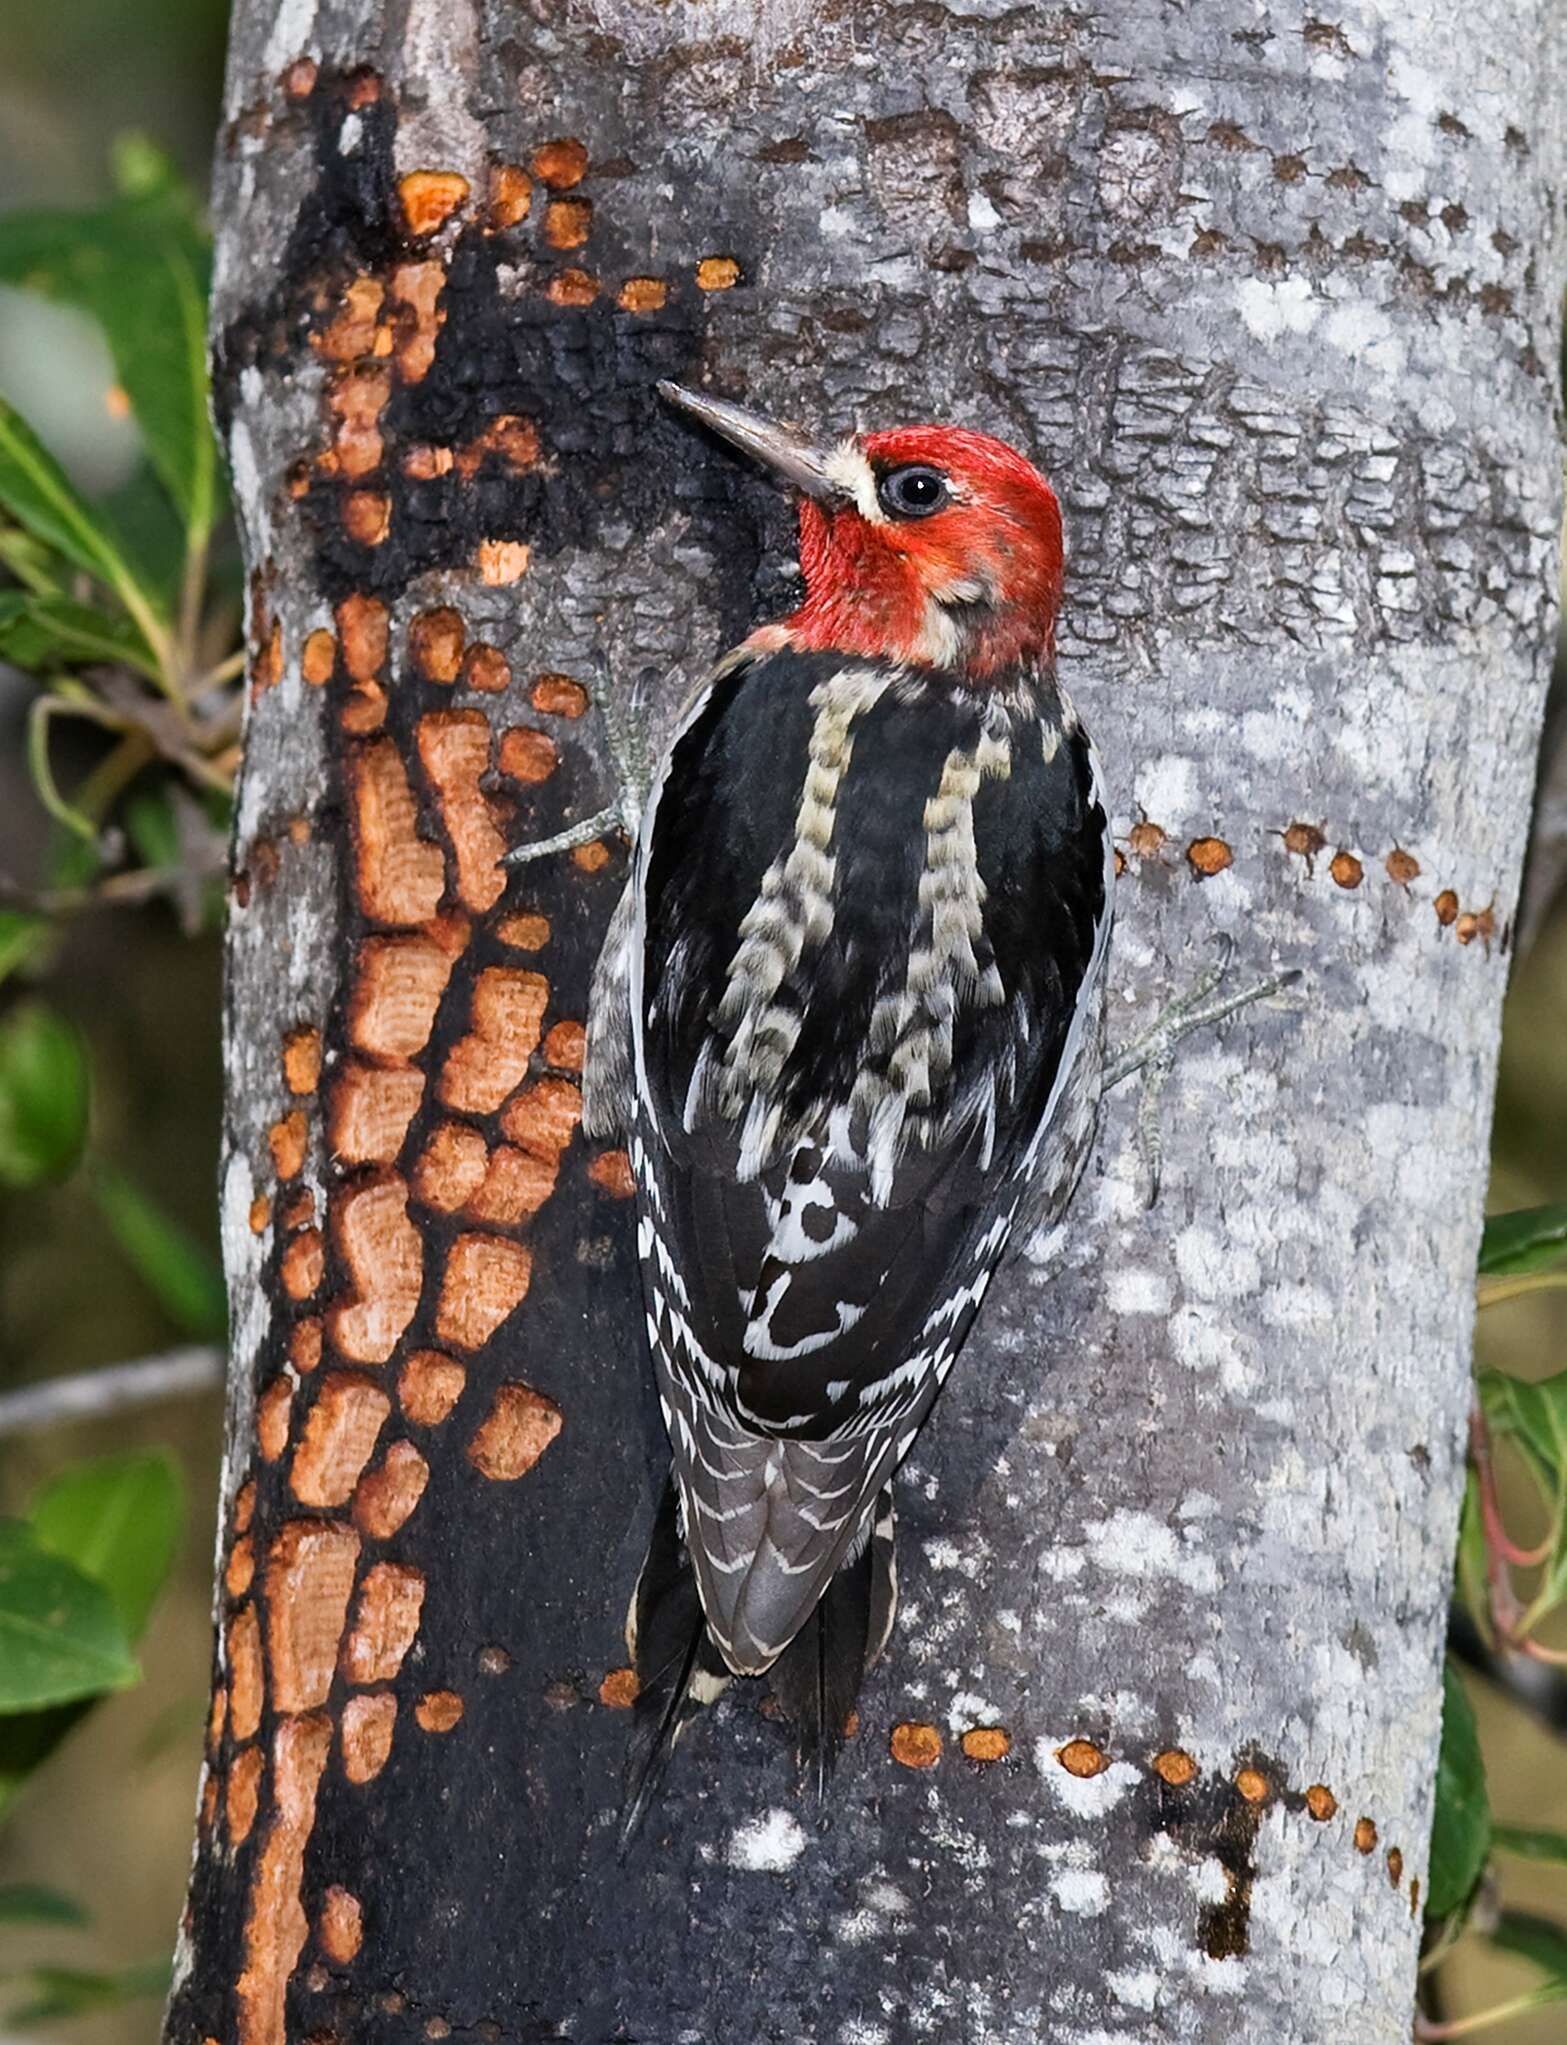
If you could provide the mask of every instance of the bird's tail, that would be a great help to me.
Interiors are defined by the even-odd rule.
[[[811,1615],[768,1673],[773,1694],[795,1724],[801,1767],[813,1779],[819,1799],[823,1795],[845,1740],[863,1679],[880,1655],[890,1632],[896,1606],[895,1528],[890,1486],[879,1495],[859,1551],[839,1567]]]
[[[620,1832],[620,1852],[624,1855],[642,1822],[663,1777],[673,1748],[693,1718],[726,1688],[731,1674],[708,1633],[693,1570],[681,1539],[677,1490],[672,1473],[664,1492],[628,1614],[627,1643],[639,1685],[634,1711],[632,1744],[627,1763]]]

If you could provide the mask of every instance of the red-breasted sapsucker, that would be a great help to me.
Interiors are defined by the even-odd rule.
[[[1056,678],[1052,643],[1062,584],[1061,516],[1051,486],[1024,456],[982,433],[936,425],[869,433],[820,447],[743,407],[664,385],[667,400],[770,468],[798,493],[804,603],[727,654],[689,700],[651,781],[627,890],[593,983],[584,1122],[591,1133],[621,1135],[633,1161],[648,1340],[674,1457],[671,1482],[632,1607],[642,1733],[627,1818],[633,1826],[675,1736],[731,1675],[768,1672],[823,1780],[866,1669],[885,1642],[895,1603],[889,1482],[937,1398],[1008,1245],[1064,1207],[1088,1157],[1098,1109],[1114,854],[1094,749]]]

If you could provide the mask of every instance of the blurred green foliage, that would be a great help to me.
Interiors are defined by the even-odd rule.
[[[1474,1461],[1466,1491],[1459,1546],[1457,1588],[1477,1629],[1492,1652],[1567,1662],[1539,1641],[1539,1629],[1567,1598],[1567,1371],[1532,1379],[1490,1367],[1478,1371]],[[1567,1830],[1499,1824],[1494,1820],[1477,1722],[1461,1677],[1449,1666],[1444,1686],[1444,1715],[1426,1903],[1432,1942],[1427,1964],[1441,1964],[1471,1930],[1499,1951],[1526,1961],[1541,1977],[1532,1988],[1465,2017],[1424,2025],[1422,2038],[1462,2038],[1567,1999],[1567,1923],[1494,1907],[1493,1853],[1567,1869]],[[1567,1289],[1567,1202],[1495,1214],[1486,1223],[1478,1267],[1477,1295],[1482,1310],[1530,1292]],[[1503,1530],[1493,1451],[1509,1445],[1547,1523],[1544,1538],[1527,1550],[1514,1544]]]
[[[0,948],[0,1212],[19,1213],[56,1189],[84,1194],[110,1243],[174,1332],[220,1341],[227,1321],[221,1273],[211,1250],[145,1189],[136,1166],[110,1154],[96,1116],[90,1038],[43,993],[76,917],[126,904],[167,900],[190,935],[215,928],[239,715],[238,607],[220,542],[223,483],[208,416],[204,333],[209,251],[197,204],[167,158],[135,137],[114,150],[114,194],[101,205],[0,214],[0,282],[80,308],[102,327],[114,364],[114,400],[131,414],[141,439],[142,476],[111,497],[85,495],[17,408],[0,394],[0,661],[31,688],[25,760],[48,830],[37,839],[39,871],[31,882],[4,875]],[[0,1818],[96,1701],[138,1682],[136,1649],[177,1558],[184,1515],[182,1480],[166,1453],[73,1459],[55,1470],[20,1515],[0,1518]],[[35,1962],[1,1973],[12,2024],[32,2026],[116,2011],[167,1986],[163,1957],[124,1968]],[[0,1888],[0,1923],[81,1934],[89,1918],[74,1896],[35,1882]]]

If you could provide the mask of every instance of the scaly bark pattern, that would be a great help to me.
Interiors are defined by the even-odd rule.
[[[1106,13],[867,0],[810,14],[790,1],[237,0],[217,185],[216,384],[250,567],[251,700],[231,902],[224,1227],[235,1308],[214,1705],[169,2045],[413,2039],[1118,2045],[1165,2038],[1391,2045],[1408,2035],[1465,1412],[1471,1291],[1501,997],[1548,648],[1558,510],[1552,364],[1562,129],[1548,0],[1181,7],[1134,0]],[[1122,1105],[1070,1221],[999,1288],[901,1487],[904,1611],[822,1822],[799,1800],[783,1733],[742,1693],[695,1731],[642,1847],[619,1867],[612,1830],[628,1695],[618,1631],[664,1454],[641,1353],[623,1157],[586,1151],[575,1125],[588,969],[626,863],[615,841],[507,883],[498,853],[603,802],[602,691],[639,692],[656,731],[688,674],[789,591],[788,514],[765,485],[661,416],[649,392],[662,374],[727,389],[822,428],[948,417],[1035,452],[1064,495],[1071,548],[1062,671],[1105,752],[1124,863],[1111,1018],[1123,1035],[1232,935],[1245,970],[1304,968],[1296,1015],[1256,1014],[1186,1053],[1167,1105],[1164,1195],[1148,1213]]]

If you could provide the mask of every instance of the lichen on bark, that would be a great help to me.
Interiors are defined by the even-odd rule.
[[[1182,9],[1133,0],[1109,14],[864,0],[809,21],[782,6],[237,0],[217,186],[216,382],[249,566],[253,673],[230,924],[224,1224],[234,1311],[215,1711],[169,2045],[327,2037],[978,2042],[1407,2038],[1467,1394],[1469,1319],[1499,1013],[1551,627],[1558,503],[1553,378],[1561,135],[1547,0]],[[642,1853],[618,1866],[612,1827],[626,1703],[619,1628],[663,1455],[639,1345],[623,1159],[589,1153],[575,1123],[587,970],[626,867],[615,842],[505,884],[497,849],[604,801],[603,689],[637,696],[657,729],[688,675],[791,589],[788,515],[765,486],[658,414],[651,386],[672,373],[830,429],[947,416],[1034,452],[1063,494],[1071,553],[1061,670],[1104,752],[1123,855],[1111,1026],[1125,1035],[1230,935],[1247,970],[1301,966],[1304,997],[1187,1051],[1167,1101],[1163,1197],[1150,1213],[1120,1103],[1071,1218],[999,1287],[901,1484],[904,1611],[820,1824],[794,1783],[785,1734],[739,1695],[692,1733]]]

